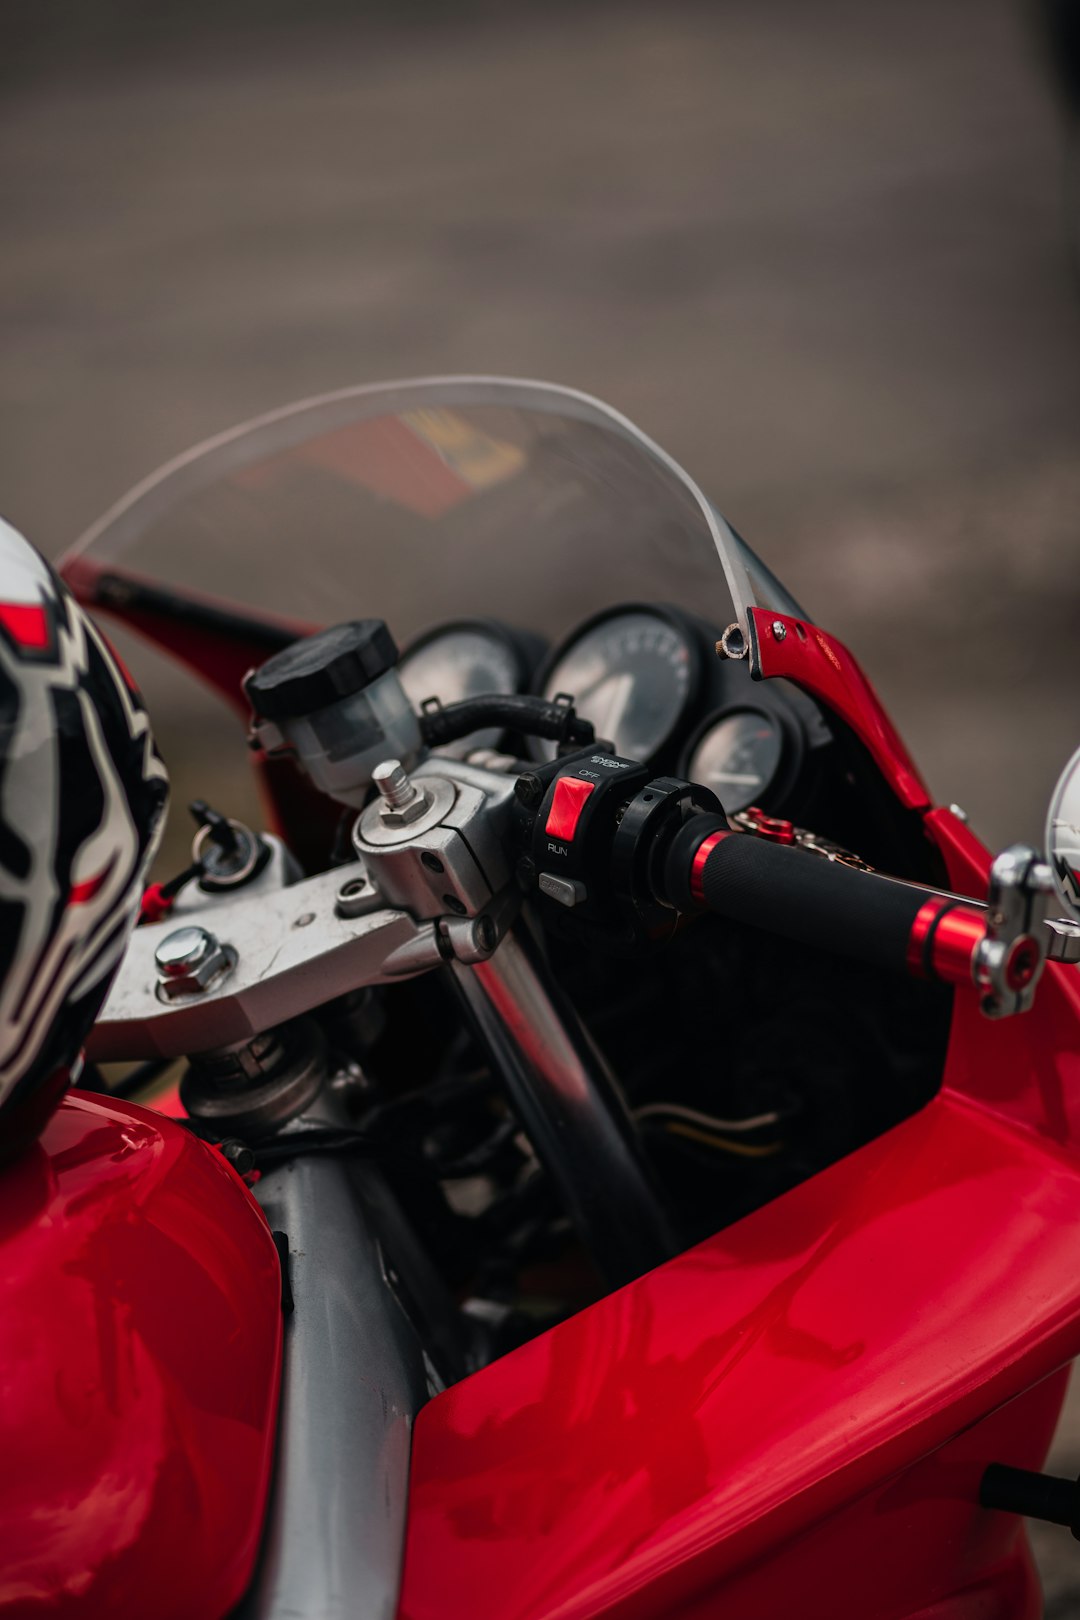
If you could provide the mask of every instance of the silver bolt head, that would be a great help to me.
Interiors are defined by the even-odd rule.
[[[380,821],[387,827],[404,827],[412,824],[426,815],[432,801],[429,793],[425,790],[414,790],[414,795],[408,803],[396,809],[387,803],[380,807]]]
[[[166,977],[178,977],[196,968],[217,949],[217,940],[208,930],[198,926],[187,926],[170,932],[158,945],[155,951],[155,963],[160,973]]]
[[[391,759],[376,765],[371,777],[383,800],[379,817],[386,827],[400,827],[407,826],[420,819],[430,806],[431,798],[426,790],[418,789],[398,760]]]
[[[376,765],[372,773],[372,781],[383,798],[395,808],[408,801],[416,794],[416,788],[399,760],[389,759]]]
[[[213,934],[197,925],[174,930],[155,949],[155,964],[158,970],[157,993],[160,1000],[172,1000],[204,993],[223,979],[235,967],[237,956],[230,946],[220,944]]]
[[[786,639],[787,633],[787,626],[780,620],[774,620],[771,626],[771,630],[774,637],[777,641],[782,641]]]

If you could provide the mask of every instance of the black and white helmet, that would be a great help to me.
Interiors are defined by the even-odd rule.
[[[38,553],[16,531],[0,519],[0,1157],[5,1157],[38,1131],[60,1097],[136,923],[145,871],[157,846],[168,795],[168,778],[139,695],[101,635]]]

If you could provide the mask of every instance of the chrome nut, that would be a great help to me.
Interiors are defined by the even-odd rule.
[[[372,779],[381,797],[380,818],[385,826],[395,828],[411,825],[425,815],[432,802],[430,794],[423,788],[418,788],[398,760],[386,760],[375,767]]]
[[[155,964],[157,971],[156,994],[161,1001],[170,1001],[203,994],[215,988],[235,967],[238,956],[231,946],[221,944],[207,929],[196,926],[188,926],[170,932],[155,949]]]
[[[422,789],[417,791],[414,798],[406,804],[398,808],[384,804],[380,806],[380,819],[386,827],[402,827],[410,825],[426,815],[432,801],[427,791]]]

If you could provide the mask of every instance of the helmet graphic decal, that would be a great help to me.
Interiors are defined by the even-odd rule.
[[[154,746],[147,715],[103,638],[45,564],[16,532],[0,521],[0,1110],[59,1068],[70,1065],[101,1002],[136,921],[143,877],[157,842],[167,791],[167,774]]]

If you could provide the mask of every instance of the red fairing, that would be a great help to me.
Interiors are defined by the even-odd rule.
[[[165,613],[135,602],[99,600],[98,591],[103,569],[83,556],[76,556],[64,564],[60,573],[78,601],[94,613],[106,612],[162,648],[187,667],[247,721],[250,711],[242,686],[243,675],[263,661],[273,649],[260,634],[246,641],[239,627],[193,621],[179,613]],[[255,631],[268,631],[295,638],[308,634],[315,626],[298,621],[288,621],[269,615],[248,615],[248,622]],[[214,612],[228,612],[228,608],[211,597],[186,591],[173,593],[180,607],[185,603]],[[136,585],[143,583],[137,577],[117,570],[114,577],[129,579]]]
[[[305,636],[317,626],[249,612],[235,625],[229,624],[230,606],[202,593],[172,591],[173,612],[163,612],[139,603],[137,590],[134,602],[124,601],[122,592],[116,599],[98,600],[103,568],[79,554],[63,564],[61,574],[79,602],[96,614],[105,612],[177,659],[217,694],[247,726],[251,710],[241,684],[245,675],[287,639]],[[260,752],[252,755],[270,825],[281,834],[305,870],[316,870],[334,834],[338,813],[330,802],[314,790],[289,759],[270,759]],[[139,586],[154,582],[115,569],[112,578]],[[184,616],[185,603],[204,616]],[[222,623],[213,622],[215,613],[227,616]]]
[[[904,807],[924,810],[932,803],[925,783],[866,675],[850,652],[842,643],[815,625],[759,608],[749,609],[754,665],[764,678],[783,677],[793,681],[847,723],[865,745]]]
[[[281,1356],[281,1285],[276,1249],[258,1205],[222,1158],[177,1125],[138,1107],[72,1092],[52,1118],[38,1143],[0,1173],[0,1391],[0,1617],[4,1620],[216,1620],[236,1605],[249,1581],[257,1554],[270,1476]]]
[[[400,1620],[576,1620],[602,1615],[637,1620],[772,1620],[796,1607],[803,1620],[1035,1620],[1042,1604],[1020,1520],[978,1508],[978,1480],[989,1461],[1040,1468],[1065,1391],[1060,1368],[1080,1351],[1080,1275],[1075,1260],[1080,1205],[1080,975],[1051,963],[1030,1013],[997,1022],[981,1016],[975,990],[958,989],[942,1092],[920,1113],[792,1191],[435,1398],[417,1420]],[[925,817],[957,891],[984,894],[989,855],[946,810]]]

